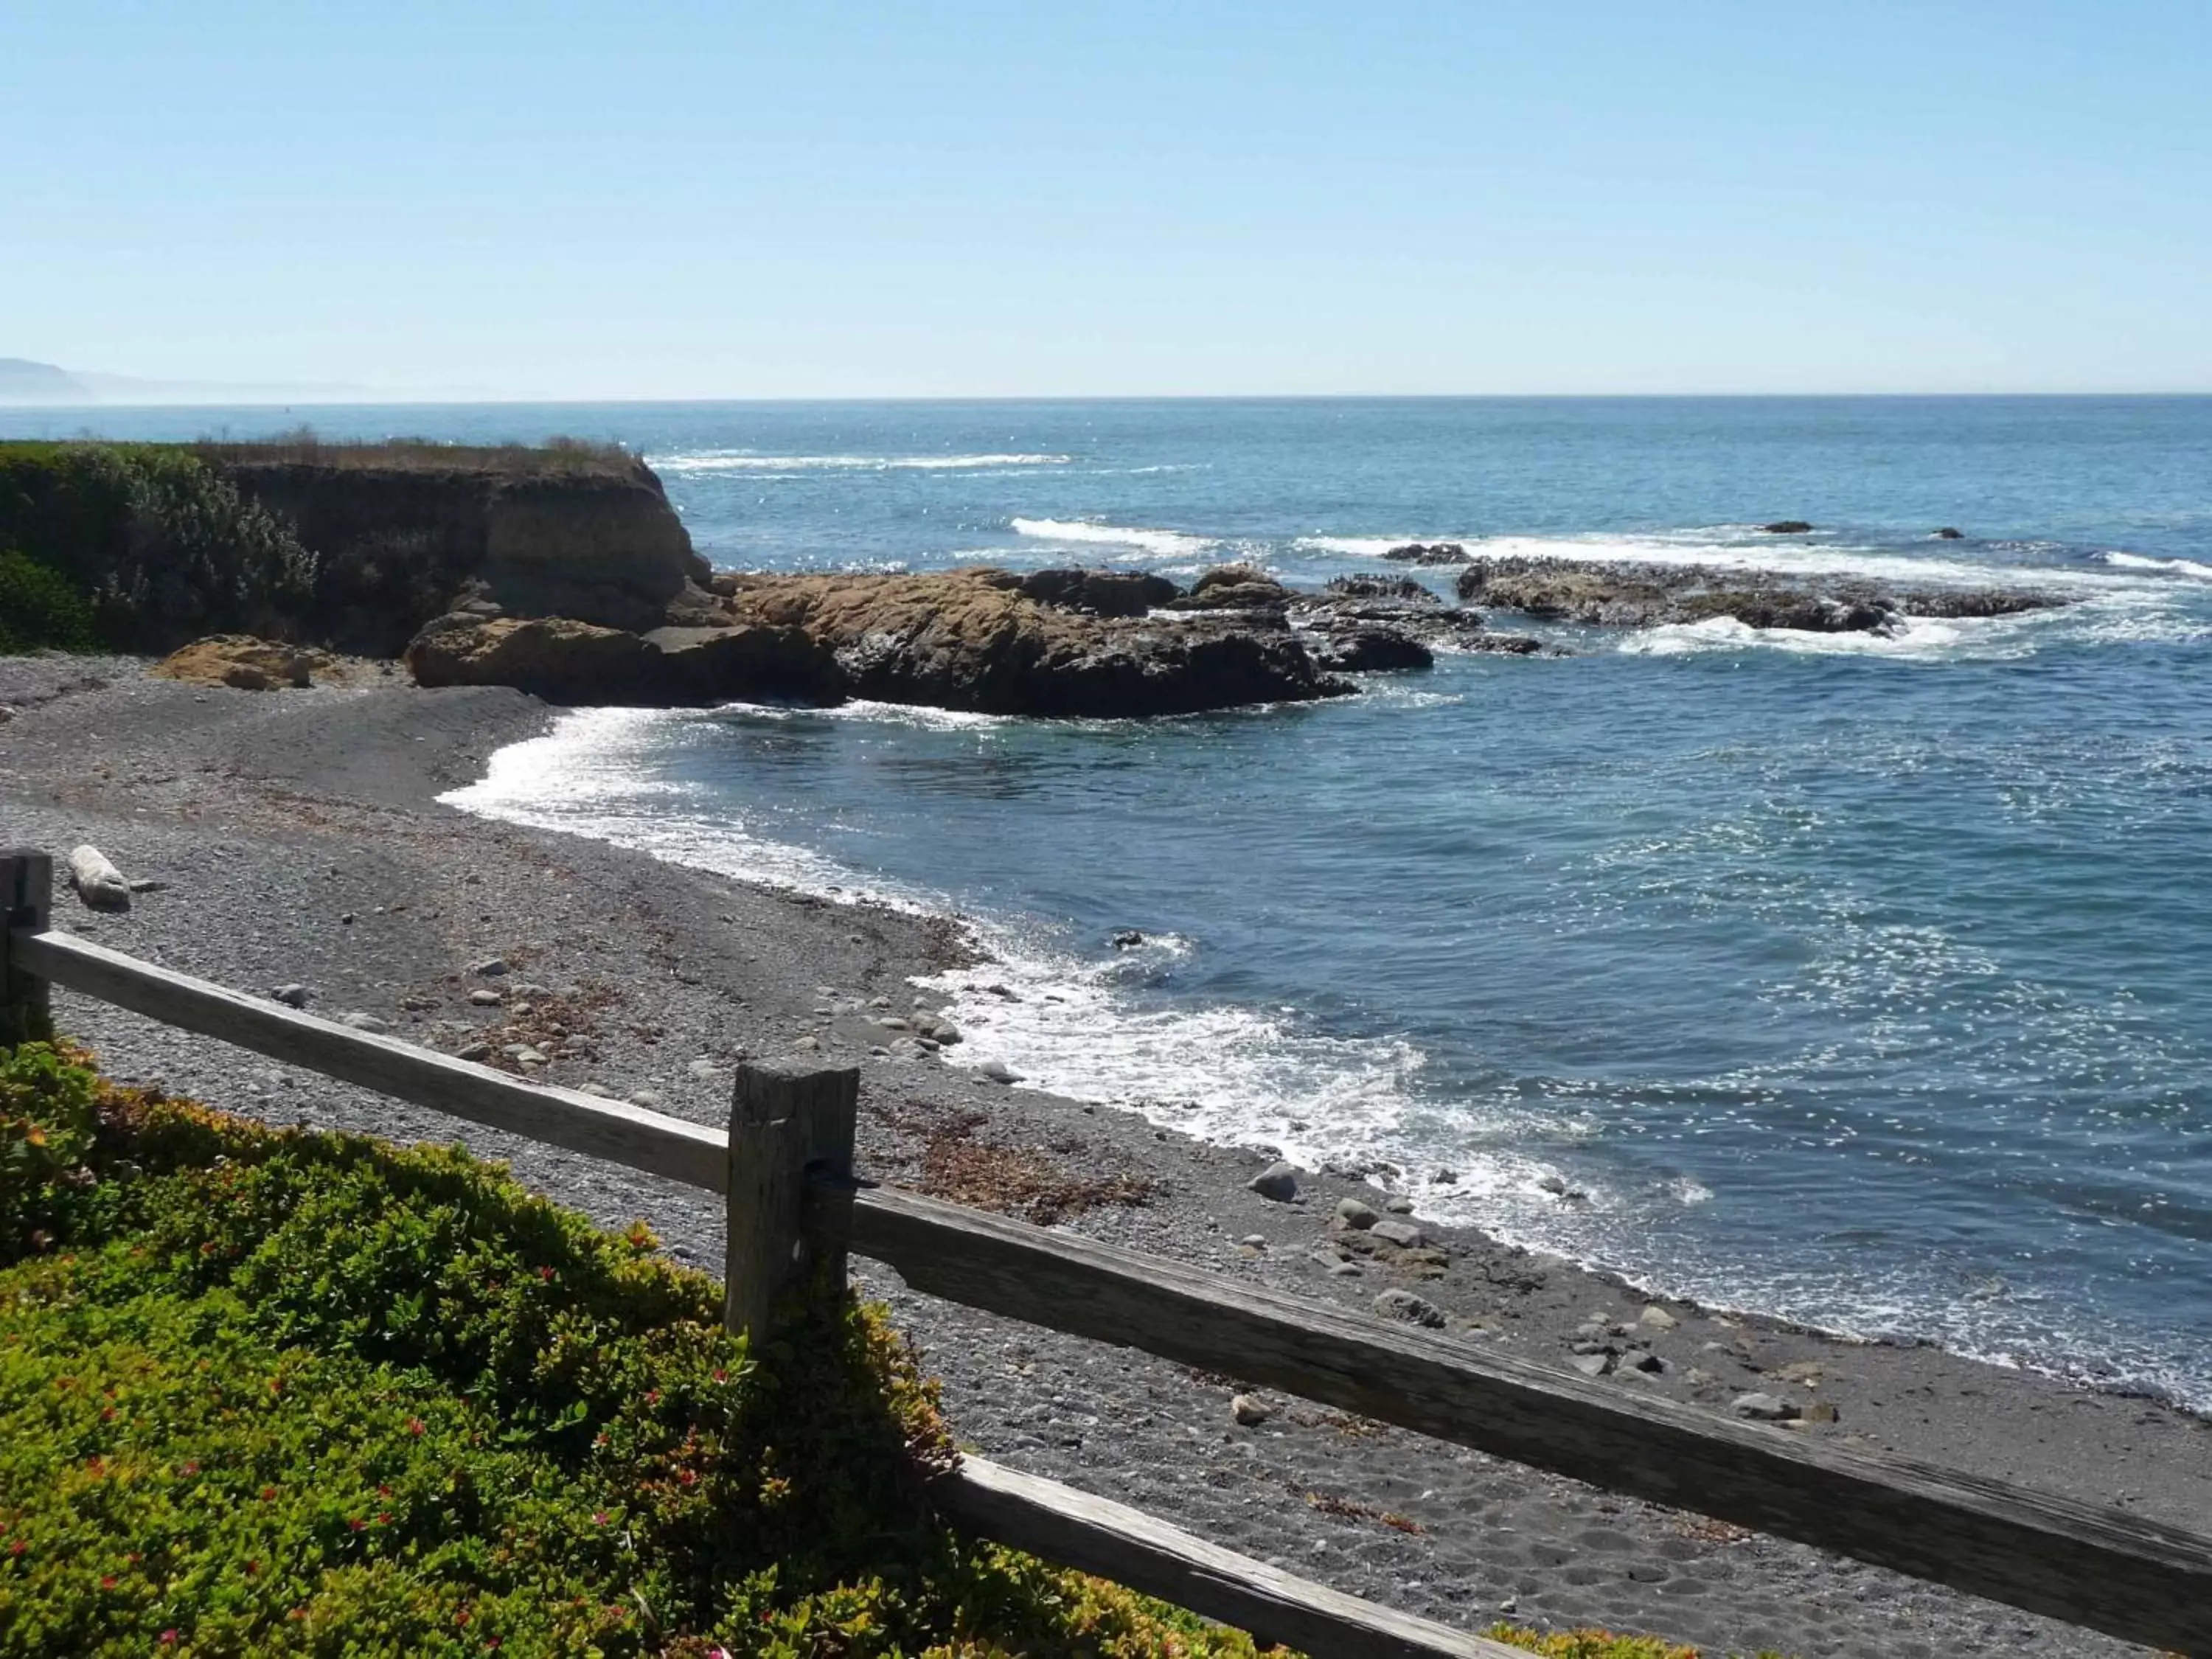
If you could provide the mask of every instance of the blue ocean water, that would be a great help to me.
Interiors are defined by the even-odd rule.
[[[1037,1085],[1141,1105],[1163,1122],[1324,1160],[1392,1163],[1423,1207],[1704,1298],[2212,1404],[2212,398],[1370,401],[516,407],[313,411],[329,433],[618,437],[649,455],[703,550],[727,567],[877,568],[1109,562],[1183,575],[1236,558],[1305,583],[1363,568],[1398,540],[1454,538],[1510,550],[2034,583],[2077,600],[2064,611],[1988,621],[1914,623],[1896,637],[1766,635],[1728,622],[1625,635],[1548,630],[1579,654],[1553,661],[1457,655],[1329,704],[1139,725],[1010,720],[890,708],[584,714],[500,760],[467,804],[732,871],[975,915],[1002,960],[946,979],[976,1060],[997,1054]],[[101,412],[100,430],[155,436],[282,425],[272,411]],[[1790,540],[1754,528],[1785,516],[1820,526]],[[71,430],[83,415],[10,421]]]

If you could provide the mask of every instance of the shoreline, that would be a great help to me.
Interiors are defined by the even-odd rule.
[[[90,839],[125,869],[168,883],[122,918],[57,907],[72,930],[250,991],[290,981],[315,986],[317,1012],[366,1012],[408,1039],[453,1051],[472,1034],[558,1023],[553,1079],[659,1097],[659,1109],[710,1122],[726,1112],[729,1063],[806,1042],[863,1071],[862,1158],[884,1177],[1368,1310],[1382,1291],[1410,1290],[1442,1310],[1451,1333],[1562,1366],[1610,1348],[1607,1378],[1725,1409],[1736,1394],[1766,1391],[1837,1415],[1799,1428],[2185,1524],[2212,1509],[2212,1431],[2185,1411],[1914,1346],[1864,1341],[1638,1293],[1620,1278],[1411,1216],[1433,1239],[1407,1251],[1326,1220],[1344,1197],[1383,1207],[1373,1186],[1327,1175],[1299,1177],[1304,1201],[1281,1205],[1245,1189],[1263,1154],[1184,1138],[1133,1111],[1000,1085],[937,1060],[871,1054],[872,1022],[933,1009],[909,981],[945,965],[955,944],[945,920],[720,878],[614,846],[465,814],[435,798],[476,780],[497,747],[544,731],[550,711],[514,693],[380,687],[252,695],[149,681],[132,660],[0,660],[0,811],[8,839],[62,847]],[[1215,1540],[1350,1589],[1460,1625],[1605,1623],[1710,1646],[1814,1654],[2129,1654],[2128,1645],[1277,1397],[1255,1428],[1231,1420],[1228,1382],[930,1302],[867,1263],[860,1276],[921,1344],[961,1438],[1010,1463],[1143,1505]],[[409,1139],[455,1139],[459,1126],[186,1036],[67,999],[62,1016],[117,1071],[241,1110]],[[643,1212],[681,1259],[718,1261],[720,1215],[675,1188],[470,1129],[463,1138],[554,1196],[616,1223]],[[511,989],[544,982],[545,1012],[474,1008],[470,963],[505,953]]]

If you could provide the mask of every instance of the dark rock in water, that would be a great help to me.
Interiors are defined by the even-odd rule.
[[[1932,533],[1936,538],[1947,540],[1957,540],[1964,538],[1964,532],[1954,526],[1946,526],[1939,528]]]
[[[669,702],[708,704],[733,701],[792,701],[814,704],[834,704],[844,699],[843,677],[833,653],[799,629],[735,623],[726,614],[717,627],[664,627],[643,636],[658,653]]]
[[[1428,646],[1397,628],[1378,623],[1358,623],[1315,630],[1308,645],[1318,665],[1332,672],[1390,672],[1426,668],[1433,665],[1433,653]]]
[[[1457,543],[1440,543],[1430,544],[1411,543],[1387,550],[1382,556],[1385,559],[1422,565],[1441,565],[1464,562],[1468,557],[1464,545]]]
[[[1811,523],[1799,520],[1785,520],[1766,524],[1761,526],[1764,532],[1771,534],[1801,534],[1811,532],[1814,528]]]
[[[1110,936],[1110,945],[1117,950],[1125,950],[1142,945],[1146,941],[1146,935],[1140,931],[1131,928],[1116,932]]]
[[[1167,601],[1163,608],[1191,611],[1231,610],[1279,611],[1288,606],[1295,596],[1279,581],[1253,566],[1217,567],[1200,574],[1188,593]]]
[[[1491,606],[1583,625],[1644,628],[1729,617],[1755,628],[1826,633],[1890,630],[1907,617],[1991,617],[2055,606],[2066,601],[2032,591],[1998,588],[1888,587],[1868,580],[1632,562],[1604,563],[1547,559],[1502,558],[1474,562],[1458,578],[1458,595]]]
[[[768,625],[796,628],[835,653],[849,696],[1004,714],[1116,717],[1164,714],[1345,695],[1355,688],[1324,672],[1278,616],[1107,617],[1043,605],[997,583],[994,573],[953,572],[932,575],[750,576],[729,601],[734,617]]]
[[[1327,583],[1327,593],[1347,599],[1394,600],[1426,607],[1439,606],[1443,602],[1432,590],[1411,577],[1365,574],[1334,577]]]
[[[1019,591],[1036,602],[1107,617],[1138,617],[1181,596],[1181,591],[1173,580],[1150,573],[1073,569],[1053,569],[1032,573],[1024,579]]]

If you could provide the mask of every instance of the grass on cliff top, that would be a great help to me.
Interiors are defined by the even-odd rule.
[[[204,437],[191,447],[203,458],[217,464],[292,464],[365,471],[397,471],[430,473],[465,472],[532,477],[627,477],[635,468],[637,458],[620,444],[555,435],[538,444],[465,445],[419,437],[397,436],[379,440],[327,439],[305,425],[262,440],[243,441]]]
[[[0,1054],[0,1655],[283,1654],[713,1656],[1255,1655],[1250,1639],[1109,1584],[957,1536],[931,1518],[921,1481],[953,1455],[932,1385],[878,1310],[818,1297],[757,1346],[720,1328],[718,1286],[660,1258],[642,1224],[614,1235],[526,1192],[501,1169],[452,1149],[398,1150],[363,1138],[279,1129],[104,1083],[80,1050],[33,1043]],[[1695,1659],[1691,1651],[1638,1638],[1498,1633],[1554,1659]]]

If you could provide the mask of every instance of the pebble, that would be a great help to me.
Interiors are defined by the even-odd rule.
[[[270,994],[271,999],[295,1008],[304,1009],[315,994],[309,988],[300,984],[288,984],[273,988]]]
[[[387,1032],[391,1028],[388,1023],[377,1016],[363,1012],[351,1012],[338,1016],[338,1023],[350,1029],[372,1034]]]
[[[1413,1291],[1395,1288],[1380,1292],[1373,1303],[1374,1310],[1382,1316],[1431,1328],[1442,1328],[1446,1322],[1444,1314],[1432,1304]]]
[[[472,1006],[485,1007],[494,1007],[501,1006],[504,1000],[503,994],[496,990],[484,988],[471,991],[468,999]]]
[[[793,1047],[799,1049],[810,1051],[819,1051],[821,1045],[819,1040],[811,1036],[803,1036],[794,1041]]]
[[[689,1062],[686,1068],[691,1075],[702,1080],[714,1080],[726,1074],[726,1068],[720,1066],[712,1059],[702,1057]]]
[[[1297,1173],[1293,1164],[1279,1161],[1271,1164],[1246,1183],[1248,1189],[1274,1201],[1287,1202],[1295,1199],[1298,1194]]]
[[[1269,1408],[1264,1401],[1252,1395],[1240,1394],[1234,1396],[1231,1403],[1233,1418],[1238,1424],[1246,1426],[1255,1426],[1266,1421],[1271,1413]]]
[[[1335,1218],[1349,1229],[1360,1230],[1372,1228],[1380,1218],[1371,1207],[1358,1199],[1347,1197],[1339,1201],[1334,1212]]]
[[[1765,1393],[1749,1393],[1736,1397],[1731,1403],[1731,1409],[1735,1414],[1757,1420],[1777,1422],[1790,1420],[1801,1415],[1796,1405]]]
[[[509,972],[509,965],[503,957],[491,957],[473,964],[469,971],[478,976],[489,977],[502,975]]]
[[[1839,1411],[1835,1403],[1826,1401],[1810,1403],[1803,1408],[1802,1414],[1803,1420],[1811,1423],[1834,1423],[1839,1421]]]
[[[1669,1331],[1677,1328],[1679,1321],[1664,1309],[1653,1304],[1644,1309],[1638,1322],[1643,1327],[1657,1331]]]
[[[1403,1195],[1393,1195],[1385,1201],[1384,1209],[1393,1214],[1406,1215],[1413,1213],[1415,1206],[1412,1199]]]
[[[1601,1352],[1593,1353],[1575,1355],[1569,1361],[1573,1369],[1583,1375],[1593,1378],[1603,1376],[1613,1369],[1613,1361],[1610,1352]]]
[[[1410,1249],[1419,1247],[1425,1241],[1425,1236],[1420,1228],[1403,1220],[1385,1220],[1376,1222],[1371,1229],[1373,1235],[1401,1249]]]
[[[628,1098],[631,1103],[649,1109],[657,1109],[665,1104],[665,1097],[659,1091],[651,1088],[641,1088],[632,1092]]]
[[[1019,1074],[1012,1070],[1003,1060],[994,1059],[984,1061],[976,1068],[980,1075],[990,1080],[1002,1084],[1010,1085],[1020,1080]]]
[[[1255,1233],[1244,1236],[1239,1242],[1243,1247],[1256,1249],[1265,1249],[1268,1242],[1266,1236]]]
[[[456,1057],[465,1061],[480,1062],[489,1059],[493,1052],[491,1046],[485,1042],[477,1042],[465,1045],[456,1052]]]
[[[1364,1277],[1364,1270],[1358,1263],[1348,1261],[1337,1261],[1328,1269],[1332,1277],[1347,1278]]]

